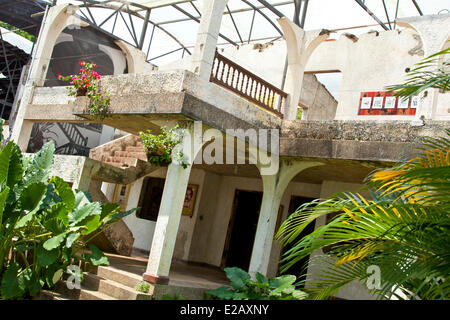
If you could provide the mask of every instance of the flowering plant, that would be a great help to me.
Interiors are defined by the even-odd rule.
[[[64,81],[70,81],[71,86],[69,88],[69,96],[87,96],[91,101],[89,108],[89,112],[93,117],[102,119],[106,117],[111,99],[109,98],[110,93],[108,91],[104,94],[98,89],[97,80],[101,80],[101,76],[94,70],[98,65],[84,61],[80,61],[80,74],[67,76],[58,75],[58,79]]]

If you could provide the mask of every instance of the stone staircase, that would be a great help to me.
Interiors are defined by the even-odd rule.
[[[147,158],[145,148],[141,142],[141,139],[137,136],[130,134],[97,147],[90,150],[90,158],[121,168],[136,166],[138,160],[147,161]]]
[[[143,279],[138,275],[111,267],[99,266],[101,267],[88,266],[83,274],[83,280],[80,289],[69,289],[65,280],[61,280],[52,290],[43,290],[33,299],[38,300],[152,300],[152,295],[137,291],[133,288]]]

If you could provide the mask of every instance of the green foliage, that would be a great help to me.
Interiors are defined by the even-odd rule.
[[[149,291],[150,286],[148,282],[142,281],[141,280],[134,288],[135,290],[144,293],[148,293]]]
[[[2,27],[15,33],[31,41],[32,42],[36,42],[36,37],[32,35],[27,32],[17,28],[7,23],[0,21],[0,27]]]
[[[300,107],[298,107],[297,110],[296,116],[296,120],[301,120],[302,118],[303,109]]]
[[[446,138],[425,138],[418,156],[391,169],[374,171],[366,180],[367,188],[373,193],[372,199],[365,199],[361,194],[344,193],[303,205],[282,224],[277,236],[285,244],[292,243],[292,249],[286,252],[283,261],[283,272],[295,263],[319,249],[329,248],[328,255],[318,257],[320,274],[310,276],[315,279],[306,284],[305,291],[309,292],[314,298],[323,299],[335,294],[353,280],[360,281],[381,299],[389,299],[393,297],[411,299],[450,299],[450,215],[450,140]],[[335,214],[333,220],[299,240],[300,234],[308,224],[331,213]],[[370,266],[377,266],[380,271],[378,280],[368,271]],[[380,285],[369,285],[373,280]],[[450,130],[446,133],[450,136]]]
[[[67,76],[58,75],[58,79],[64,81],[70,81],[71,86],[68,87],[69,92],[68,96],[86,96],[90,99],[89,112],[93,117],[95,119],[102,119],[106,118],[111,101],[109,92],[102,93],[97,84],[97,80],[101,80],[101,76],[94,70],[98,65],[84,61],[80,61],[80,74]]]
[[[162,300],[188,300],[181,295],[177,293],[172,294],[174,295],[168,294],[166,294],[162,296]]]
[[[418,94],[429,88],[436,88],[445,92],[450,90],[450,59],[445,55],[450,55],[450,48],[447,48],[428,57],[417,63],[415,68],[409,71],[407,80],[401,84],[386,87],[388,91],[396,91],[396,96],[401,96],[410,97]],[[443,59],[442,64],[441,59]]]
[[[146,149],[148,160],[151,163],[156,166],[165,166],[169,164],[174,160],[178,161],[185,168],[187,167],[187,163],[183,160],[184,156],[182,152],[174,149],[182,142],[184,134],[183,130],[178,124],[174,127],[169,129],[165,126],[161,127],[161,134],[157,135],[151,133],[151,130],[143,131],[139,132],[139,135],[142,140],[142,142]]]
[[[296,281],[296,276],[292,275],[285,275],[271,279],[269,279],[260,273],[256,273],[254,282],[246,271],[236,267],[231,268],[225,268],[226,274],[230,282],[231,287],[224,286],[214,290],[207,291],[206,294],[214,298],[222,300],[301,300],[306,298],[307,294],[304,292],[296,289],[294,282]]]
[[[42,287],[51,287],[58,281],[69,266],[78,263],[77,252],[99,233],[125,215],[132,212],[120,213],[120,207],[115,204],[102,204],[98,202],[92,202],[88,194],[77,190],[72,190],[68,184],[59,177],[50,177],[55,148],[53,142],[45,144],[41,150],[29,158],[25,158],[16,144],[10,142],[0,150],[0,277],[1,281],[0,294],[2,299],[21,298],[37,294]],[[84,259],[95,265],[108,264],[108,260],[98,248],[90,244],[90,252],[83,255]]]

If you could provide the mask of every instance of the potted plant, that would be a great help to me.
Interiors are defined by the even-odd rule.
[[[98,86],[98,81],[102,77],[93,69],[98,68],[96,64],[91,62],[81,61],[79,63],[81,67],[79,75],[74,75],[66,76],[58,75],[58,79],[64,81],[69,81],[72,86],[68,87],[69,92],[69,96],[79,97],[84,96],[88,97],[90,101],[88,109],[89,113],[96,119],[105,119],[111,101],[109,92],[102,93]]]
[[[180,150],[173,155],[175,147],[182,141],[183,135],[183,130],[177,125],[174,127],[169,129],[165,126],[161,127],[161,134],[157,135],[151,133],[151,130],[143,131],[139,132],[139,135],[146,150],[147,158],[150,163],[157,166],[168,166],[172,162],[172,158],[174,155],[185,169],[187,165],[183,158],[183,154]]]

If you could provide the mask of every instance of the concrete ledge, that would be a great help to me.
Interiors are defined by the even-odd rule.
[[[445,130],[450,129],[450,122],[446,121],[418,121],[403,121],[381,120],[383,121],[341,120],[313,121],[286,121],[283,121],[280,136],[284,138],[296,138],[326,140],[343,140],[366,141],[405,142],[416,142],[422,137],[428,136],[431,137],[446,136]]]
[[[307,158],[334,159],[338,159],[366,161],[398,162],[406,159],[414,153],[415,144],[411,144],[399,142],[367,141],[337,140],[322,140],[293,138],[280,138],[280,155],[283,156]]]

